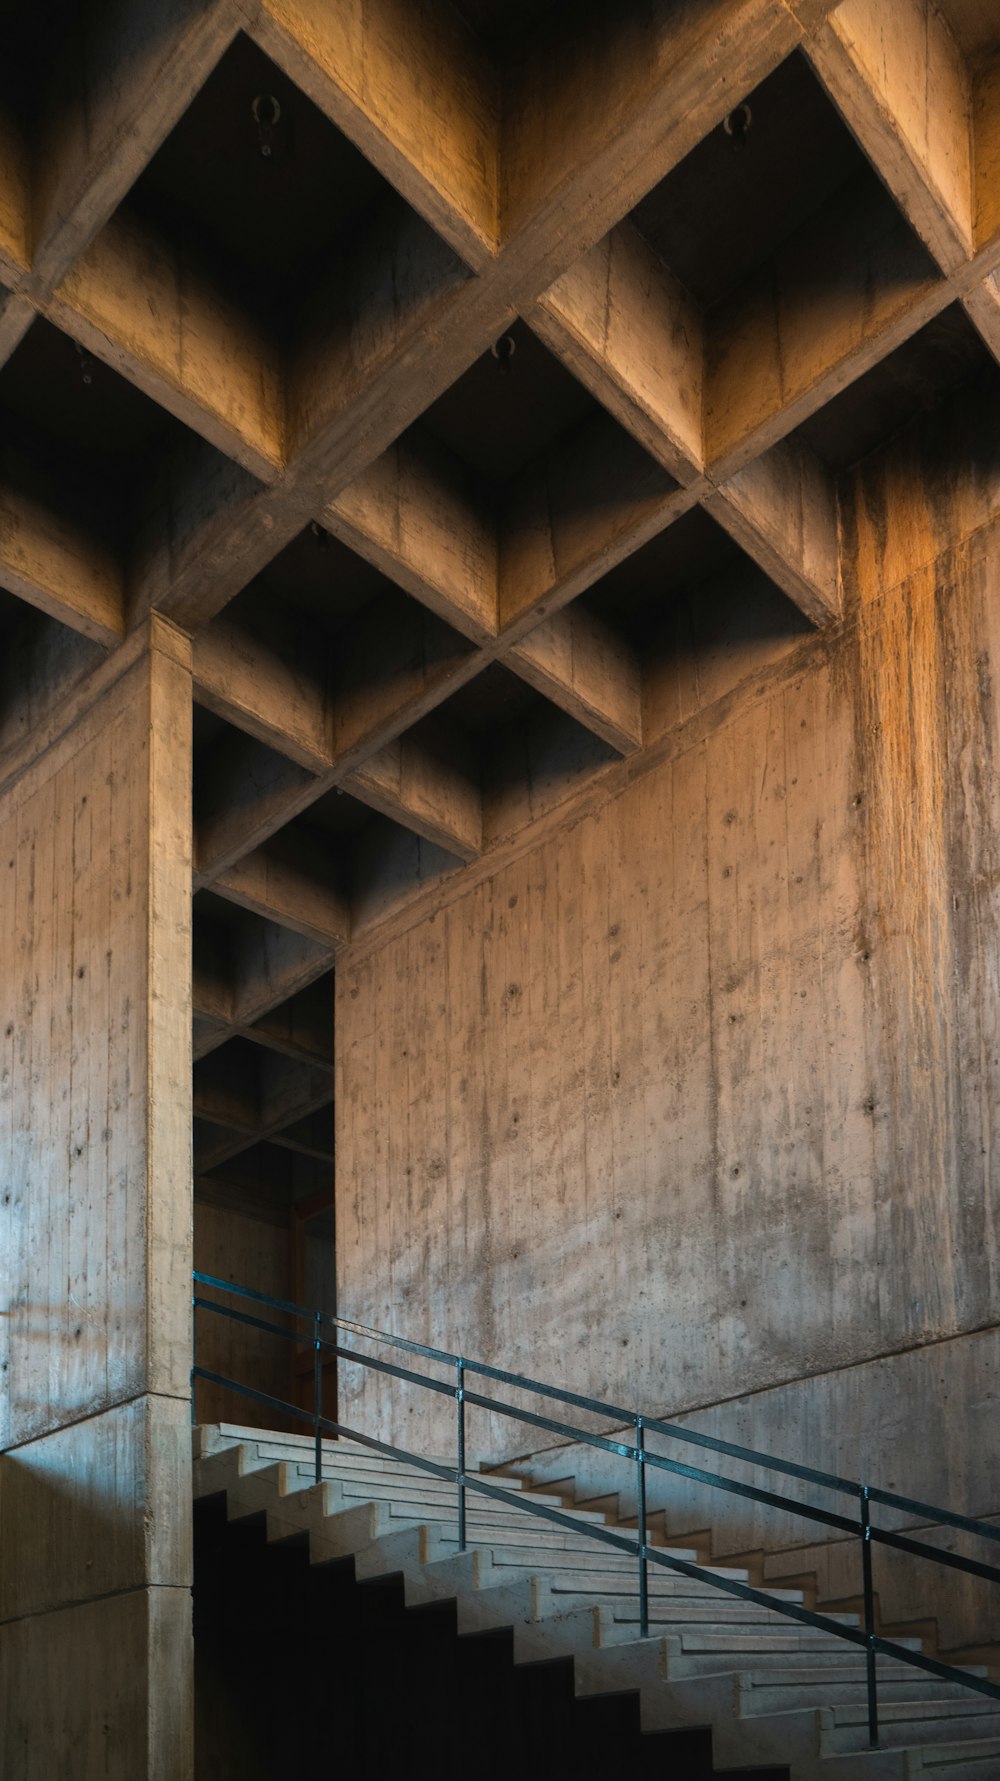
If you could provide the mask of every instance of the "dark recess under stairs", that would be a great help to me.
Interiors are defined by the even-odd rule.
[[[310,1564],[307,1534],[268,1543],[265,1514],[228,1521],[224,1493],[196,1502],[194,1611],[197,1707],[197,1781],[284,1781],[335,1767],[355,1781],[382,1781],[391,1774],[491,1781],[527,1770],[582,1779],[648,1772],[666,1781],[706,1781],[722,1773],[734,1781],[788,1781],[784,1766],[713,1769],[711,1731],[705,1728],[642,1733],[637,1693],[575,1698],[572,1658],[514,1665],[511,1631],[458,1635],[453,1602],[405,1607],[401,1577],[356,1581],[351,1557]]]

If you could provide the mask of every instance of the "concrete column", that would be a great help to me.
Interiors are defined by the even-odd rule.
[[[190,890],[191,691],[189,642],[156,618],[105,667],[90,699],[78,699],[63,734],[0,790],[0,1361],[0,1770],[7,1781],[139,1781],[140,1776],[185,1781],[192,1773],[192,1696],[189,1400],[191,1223]]]

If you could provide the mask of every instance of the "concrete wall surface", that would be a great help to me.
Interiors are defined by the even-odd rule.
[[[1000,1331],[995,1327],[776,1386],[678,1417],[678,1425],[759,1452],[790,1458],[936,1506],[942,1504],[996,1522],[996,1429],[1000,1398]],[[835,1535],[791,1510],[779,1510],[651,1468],[647,1473],[647,1506],[656,1527],[698,1548],[704,1559],[722,1562],[765,1555],[756,1567],[761,1580],[775,1583],[815,1576],[822,1600],[856,1601],[862,1588],[860,1539]],[[919,1620],[937,1619],[941,1646],[950,1649],[995,1642],[1000,1634],[995,1587],[877,1544],[874,1551],[874,1578],[884,1620],[900,1629]],[[581,1502],[615,1492],[617,1513],[629,1519],[638,1511],[633,1467],[581,1442],[563,1441],[510,1462],[506,1469],[552,1484],[570,1477]],[[859,1505],[850,1498],[684,1442],[650,1433],[648,1451],[839,1514],[857,1517]],[[923,1542],[991,1564],[997,1561],[993,1542],[934,1526],[923,1516],[877,1505],[872,1512],[873,1525],[912,1533]],[[634,1440],[634,1429],[595,1421],[590,1426]]]
[[[831,1469],[863,1467],[877,1484],[906,1472],[922,1495],[980,1515],[999,1509],[995,1447],[1000,965],[998,739],[1000,541],[988,527],[886,586],[869,575],[842,625],[746,678],[712,723],[683,724],[619,780],[614,797],[590,800],[461,892],[426,906],[419,922],[346,954],[338,979],[338,1295],[343,1314],[654,1413],[704,1412],[719,1431]],[[452,1407],[345,1372],[346,1414],[439,1450],[452,1445]],[[472,1425],[472,1448],[500,1459],[540,1443],[497,1418]],[[716,1545],[789,1541],[723,1517]]]
[[[0,935],[0,979],[5,995],[0,1042],[0,1252],[9,1259],[9,1314],[0,1320],[4,1391],[0,1439],[0,1771],[8,1781],[51,1777],[182,1780],[191,1773],[190,1330],[190,650],[176,632],[156,621],[123,673],[61,739],[0,795],[4,896]]]
[[[196,1199],[194,1206],[194,1259],[198,1270],[287,1300],[292,1290],[288,1215],[278,1208],[269,1219],[240,1211],[237,1207]],[[198,1363],[207,1369],[287,1401],[291,1400],[292,1347],[280,1338],[249,1329],[229,1319],[202,1310],[197,1313],[196,1336]],[[285,1424],[279,1413],[203,1380],[196,1382],[197,1422],[236,1421],[243,1425],[274,1429]],[[254,1309],[211,1288],[199,1288],[199,1296],[239,1309]],[[280,1323],[280,1315],[261,1307],[260,1316]]]

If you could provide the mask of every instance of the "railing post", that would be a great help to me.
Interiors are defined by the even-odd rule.
[[[465,1473],[466,1458],[465,1451],[465,1407],[464,1384],[465,1362],[460,1359],[456,1362],[457,1372],[456,1396],[457,1410],[457,1473],[458,1495],[458,1551],[466,1551],[466,1502]]]
[[[322,1395],[321,1313],[318,1309],[315,1314],[314,1357],[314,1432],[315,1454],[315,1483],[320,1484],[322,1477],[322,1451],[321,1447]]]
[[[197,1364],[197,1338],[196,1334],[197,1304],[196,1300],[197,1295],[192,1293],[192,1363],[190,1375],[191,1413],[191,1423],[193,1428],[197,1425],[195,1395],[196,1391],[196,1379],[195,1368]]]
[[[639,1565],[639,1601],[640,1637],[644,1639],[649,1636],[647,1540],[646,1476],[645,1471],[644,1442],[645,1421],[642,1415],[636,1415],[637,1480]]]
[[[872,1575],[872,1550],[870,1516],[870,1487],[863,1486],[861,1492],[861,1523],[864,1608],[869,1735],[869,1746],[874,1749],[878,1747],[879,1737],[877,1694],[873,1580]]]

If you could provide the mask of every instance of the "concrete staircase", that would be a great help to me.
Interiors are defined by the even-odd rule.
[[[863,1653],[847,1643],[678,1574],[650,1567],[650,1637],[640,1640],[635,1561],[585,1533],[611,1518],[529,1489],[521,1479],[497,1478],[513,1499],[509,1505],[468,1492],[467,1552],[459,1553],[454,1485],[348,1442],[324,1442],[322,1484],[316,1485],[310,1439],[222,1424],[195,1430],[195,1496],[204,1501],[224,1495],[228,1522],[263,1516],[269,1544],[306,1537],[311,1566],[350,1558],[358,1581],[401,1577],[407,1608],[454,1601],[459,1633],[469,1635],[511,1628],[515,1664],[572,1658],[574,1694],[585,1699],[637,1691],[643,1732],[710,1726],[715,1771],[779,1773],[786,1767],[792,1781],[1000,1781],[1000,1705],[957,1684],[944,1683],[901,1662],[878,1660],[882,1749],[869,1751]],[[516,1507],[518,1499],[570,1513],[580,1532],[557,1526]],[[715,1567],[714,1574],[747,1582],[749,1573]],[[777,1599],[804,1601],[799,1590],[772,1590]],[[698,1553],[654,1542],[694,1563]]]

